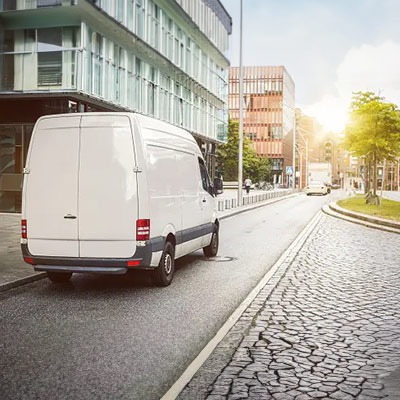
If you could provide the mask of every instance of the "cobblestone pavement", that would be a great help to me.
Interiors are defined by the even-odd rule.
[[[374,230],[323,215],[302,246],[281,265],[270,282],[266,285],[181,394],[178,399],[268,399],[285,400],[332,399],[400,399],[400,235]]]

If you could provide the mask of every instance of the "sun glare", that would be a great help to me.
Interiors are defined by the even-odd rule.
[[[316,115],[316,117],[319,122],[326,130],[335,132],[340,133],[344,131],[345,126],[348,119],[348,115],[345,111],[338,109],[332,109],[325,112],[321,112],[320,114]]]
[[[305,110],[306,114],[314,117],[322,125],[325,130],[330,131],[337,133],[341,133],[344,131],[348,118],[348,113],[346,107],[336,101],[326,101],[326,100],[314,105]]]

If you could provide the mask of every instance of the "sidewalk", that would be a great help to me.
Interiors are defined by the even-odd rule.
[[[20,234],[21,214],[8,214],[0,213],[0,292],[43,278],[46,273],[38,273],[34,271],[32,266],[25,263],[22,256],[20,244]]]

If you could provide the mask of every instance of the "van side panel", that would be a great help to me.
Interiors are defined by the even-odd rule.
[[[133,137],[131,130],[130,120],[127,116],[115,115],[95,116],[83,115],[81,125],[80,161],[79,178],[79,225],[80,257],[107,257],[120,258],[131,257],[136,250],[137,191]]]
[[[196,154],[183,152],[177,152],[177,161],[178,167],[176,172],[178,181],[182,191],[181,212],[182,218],[182,229],[181,236],[179,240],[180,244],[177,248],[176,254],[177,258],[191,252],[195,249],[202,247],[203,238],[199,237],[201,233],[202,215],[201,197],[199,192],[200,188],[200,177],[197,158]]]
[[[45,118],[38,121],[32,138],[26,165],[28,172],[24,178],[24,217],[27,221],[28,229],[28,248],[32,255],[63,256],[78,257],[78,230],[77,219],[68,218],[69,215],[76,218],[78,211],[77,179],[79,163],[78,155],[79,151],[79,130],[80,116],[65,119],[61,118]]]
[[[178,167],[175,150],[159,146],[150,143],[147,147],[147,179],[148,189],[151,226],[150,230],[152,238],[165,235],[164,229],[169,226],[173,233],[180,231],[182,223],[181,212],[181,198],[182,194],[178,182],[178,178],[176,174]]]

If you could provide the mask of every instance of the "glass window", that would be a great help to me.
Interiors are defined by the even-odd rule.
[[[14,0],[3,0],[3,5],[2,10],[5,11],[17,10],[16,3],[18,1]]]
[[[142,0],[136,0],[136,19],[135,17],[136,27],[135,32],[139,37],[143,38],[144,32],[144,11],[142,7]]]
[[[62,54],[61,50],[56,52],[50,52],[38,53],[38,86],[61,86],[62,82]]]
[[[37,32],[37,38],[38,42],[37,47],[38,52],[52,51],[61,50],[62,48],[62,28],[49,28],[47,29],[39,29]]]
[[[41,29],[37,30],[38,69],[38,86],[60,86],[62,83],[62,28],[49,28],[47,29]]]
[[[124,1],[122,0],[117,0],[117,10],[116,19],[120,22],[124,21],[123,20],[124,10]]]
[[[5,30],[4,32],[3,39],[1,43],[1,47],[0,47],[3,52],[13,52],[14,50],[14,35],[15,31],[9,30]]]
[[[62,0],[37,0],[37,8],[44,7],[61,6],[62,4]]]
[[[202,182],[202,186],[205,191],[209,191],[210,185],[211,187],[210,180],[207,169],[203,160],[199,158],[198,160],[199,162],[200,173]]]
[[[0,125],[0,211],[17,212],[21,210],[22,169],[24,160],[23,161],[22,132],[22,125]]]

